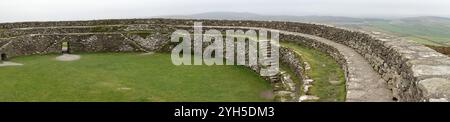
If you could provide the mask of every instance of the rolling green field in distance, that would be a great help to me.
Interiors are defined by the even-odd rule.
[[[427,22],[429,23],[418,21],[372,21],[374,22],[369,22],[368,26],[370,30],[374,30],[379,31],[390,33],[398,36],[401,37],[412,40],[421,44],[436,46],[450,46],[450,21],[448,22]]]
[[[158,53],[151,55],[141,55],[137,53],[88,53],[86,54],[80,54],[82,59],[75,61],[65,62],[54,60],[59,55],[38,55],[18,57],[11,59],[11,61],[25,64],[22,66],[0,67],[0,101],[96,101],[174,101],[178,102],[189,101],[245,101],[254,101],[258,102],[273,101],[273,98],[269,98],[262,95],[264,93],[271,92],[271,84],[259,77],[258,74],[242,66],[209,66],[205,65],[197,66],[177,66],[173,65],[170,58],[170,54]]]
[[[388,20],[376,21],[367,21],[367,23],[363,25],[357,26],[357,27],[365,30],[382,32],[386,33],[410,40],[417,43],[422,44],[435,50],[440,53],[445,54],[450,56],[450,19],[445,18],[429,17],[416,17],[418,18],[403,19],[395,21],[396,20],[386,21]]]

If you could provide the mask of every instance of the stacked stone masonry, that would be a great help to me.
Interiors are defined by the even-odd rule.
[[[5,23],[0,24],[0,54],[6,54],[8,58],[26,55],[54,53],[61,53],[62,42],[69,42],[71,52],[118,52],[149,51],[164,52],[169,51],[175,44],[170,42],[170,35],[177,29],[192,26],[194,22],[203,22],[204,26],[240,27],[273,29],[296,33],[306,34],[306,36],[285,33],[280,35],[281,41],[293,41],[320,50],[329,54],[339,63],[346,72],[347,89],[351,83],[352,69],[347,65],[352,64],[343,53],[341,48],[331,47],[327,44],[322,43],[317,40],[329,40],[347,47],[357,52],[383,80],[390,92],[390,99],[395,99],[399,101],[446,101],[450,100],[450,58],[427,47],[398,38],[382,34],[373,34],[369,32],[357,31],[324,25],[292,22],[266,21],[243,21],[221,20],[187,20],[165,19],[125,19],[123,20],[68,21],[54,22],[39,22]],[[364,99],[364,96],[357,99],[349,98],[350,90],[348,88],[347,101],[385,101],[383,100]],[[143,30],[152,32],[144,35],[140,34]],[[364,84],[360,84],[361,88],[365,88]],[[375,90],[370,92],[379,92]]]

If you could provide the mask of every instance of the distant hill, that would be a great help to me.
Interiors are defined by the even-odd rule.
[[[446,23],[450,22],[450,18],[441,17],[429,16],[424,16],[420,17],[415,17],[403,18],[401,19],[402,21],[413,22],[431,23]]]
[[[428,16],[424,17],[415,17],[398,19],[385,21],[371,21],[366,25],[360,27],[368,30],[375,30],[392,33],[405,38],[410,39],[422,44],[438,46],[450,46],[450,19],[441,17],[433,17]]]
[[[263,15],[251,13],[227,12],[212,12],[208,13],[203,13],[190,15],[160,16],[166,18],[198,19],[211,19],[234,20],[262,20],[283,21],[306,22],[311,22],[329,24],[333,25],[346,27],[351,28],[362,29],[372,31],[378,31],[393,34],[405,38],[410,39],[422,44],[437,46],[450,46],[450,18],[438,17],[430,16],[416,17],[402,18],[398,19],[360,18],[347,17],[333,16],[300,16],[278,15]]]
[[[170,18],[191,19],[211,19],[232,20],[263,20],[270,21],[268,20],[277,21],[288,21],[307,22],[314,22],[333,23],[337,23],[341,24],[350,23],[364,23],[366,19],[358,18],[345,17],[331,16],[301,16],[279,15],[263,15],[251,13],[231,12],[210,12],[208,13],[204,13],[189,15],[179,15],[165,16],[161,16],[159,17],[166,18]]]

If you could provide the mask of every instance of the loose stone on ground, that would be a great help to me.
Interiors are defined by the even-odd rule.
[[[155,53],[153,52],[145,52],[147,53],[138,54],[141,56],[153,55]]]
[[[59,61],[75,61],[80,59],[82,57],[78,55],[68,54],[64,54],[62,55],[55,58],[55,59]]]
[[[7,61],[2,62],[4,63],[0,63],[0,67],[13,66],[21,66],[24,64],[18,63]]]

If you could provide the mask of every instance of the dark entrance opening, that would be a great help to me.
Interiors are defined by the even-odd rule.
[[[397,101],[399,100],[395,97],[393,97],[392,99],[393,101]]]
[[[69,54],[70,52],[70,46],[68,42],[63,42],[62,45],[61,50],[62,48],[62,53],[65,54]]]
[[[7,58],[7,54],[3,53],[0,54],[1,56],[0,61],[7,61],[8,57]]]

